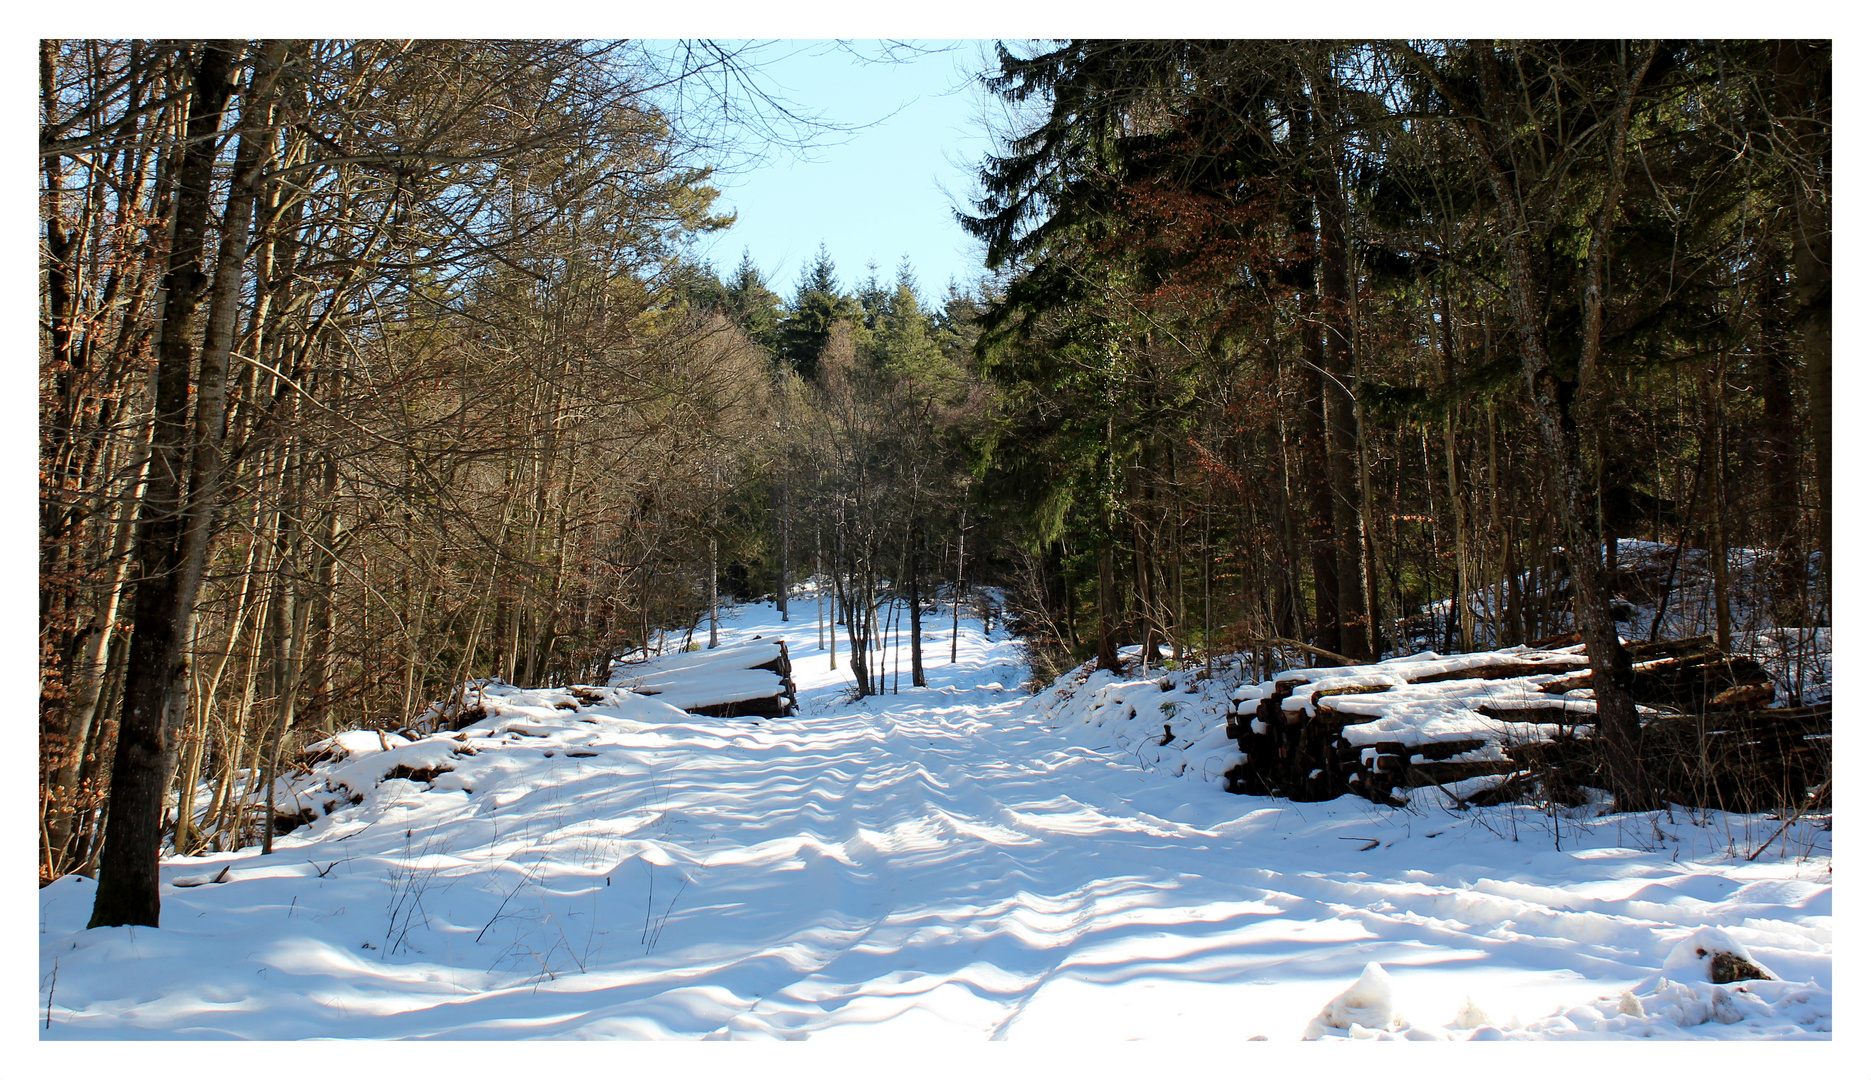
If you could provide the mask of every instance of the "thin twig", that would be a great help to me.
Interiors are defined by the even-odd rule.
[[[483,927],[474,942],[479,943],[486,932],[501,915],[506,905],[517,892],[526,884],[529,878],[523,870],[521,879],[504,898],[494,914]]]
[[[669,902],[664,914],[656,923],[654,932],[647,944],[646,954],[654,949],[660,938],[664,928],[676,903],[689,882],[685,876],[683,882]]]
[[[1294,639],[1283,637],[1249,638],[1246,643],[1253,646],[1274,646],[1308,652],[1316,656],[1337,662],[1340,666],[1356,666],[1363,662]]]
[[[1788,827],[1816,805],[1819,798],[1827,792],[1832,784],[1829,778],[1808,797],[1806,805],[1789,817],[1773,835],[1744,860],[1752,862],[1769,846],[1785,832]]]

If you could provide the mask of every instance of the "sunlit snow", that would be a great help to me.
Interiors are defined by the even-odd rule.
[[[94,885],[67,877],[40,891],[39,1029],[44,1038],[544,1037],[691,1039],[895,1038],[901,1042],[1148,1039],[1237,1043],[1248,1039],[1831,1038],[1831,834],[1803,821],[1750,863],[1745,857],[1781,824],[1765,817],[1706,813],[1548,816],[1532,809],[1451,810],[1427,795],[1398,810],[1350,797],[1313,805],[1226,794],[1218,781],[1232,744],[1203,729],[1145,759],[1103,727],[1053,715],[1025,696],[1017,643],[964,618],[956,663],[949,664],[948,619],[930,620],[927,687],[851,701],[846,655],[831,669],[804,603],[785,626],[769,606],[743,607],[724,624],[723,646],[783,636],[793,659],[801,716],[707,720],[619,689],[586,706],[557,690],[490,689],[488,717],[465,730],[412,741],[353,732],[298,782],[306,791],[355,792],[260,856],[257,848],[163,863],[162,927],[85,930]],[[1691,940],[1734,945],[1774,978],[1714,986],[1680,948]],[[430,780],[382,778],[397,765],[434,772]]]

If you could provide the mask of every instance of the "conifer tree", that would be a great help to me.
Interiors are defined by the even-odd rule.
[[[779,352],[780,298],[768,288],[749,251],[744,249],[740,263],[725,285],[722,308],[723,314],[743,330],[754,343],[773,356]]]
[[[778,328],[779,355],[805,379],[817,378],[819,360],[839,321],[854,319],[858,313],[856,302],[841,293],[832,259],[822,242],[814,262],[803,271],[789,309]]]

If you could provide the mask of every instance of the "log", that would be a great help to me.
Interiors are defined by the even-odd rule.
[[[1763,703],[1772,699],[1772,676],[1761,664],[1749,658],[1728,658],[1711,651],[1706,650],[1678,656],[1665,656],[1632,664],[1632,694],[1638,703],[1653,705],[1668,705],[1703,710],[1722,695],[1734,691],[1727,700],[1739,705]],[[1539,687],[1544,693],[1558,694],[1591,687],[1591,674],[1586,672],[1566,678],[1550,681]]]
[[[797,692],[791,676],[790,656],[784,640],[752,640],[747,644],[714,650],[677,653],[646,660],[621,661],[613,665],[609,685],[656,697],[698,716],[723,717],[754,716],[770,718],[794,715],[797,705]]]
[[[1587,672],[1563,679],[1549,681],[1538,688],[1541,692],[1558,695],[1581,689],[1591,689],[1591,672]]]
[[[1415,745],[1387,741],[1362,749],[1350,746],[1343,728],[1372,718],[1340,710],[1333,699],[1353,694],[1381,694],[1398,687],[1366,682],[1311,693],[1312,713],[1280,708],[1301,682],[1279,682],[1274,695],[1260,699],[1250,716],[1265,725],[1265,733],[1253,733],[1249,714],[1232,714],[1228,731],[1247,759],[1229,772],[1229,790],[1284,796],[1298,801],[1326,799],[1351,791],[1379,803],[1398,805],[1393,790],[1491,776],[1503,776],[1502,783],[1463,801],[1472,806],[1523,797],[1535,791],[1564,804],[1585,801],[1584,788],[1604,788],[1593,711],[1504,694],[1500,703],[1474,706],[1482,715],[1505,722],[1558,727],[1559,737],[1506,747],[1507,760],[1449,761],[1488,744],[1483,738]],[[1831,704],[1787,709],[1766,708],[1774,692],[1768,673],[1755,661],[1721,655],[1707,637],[1633,647],[1633,672],[1643,725],[1641,749],[1663,794],[1682,804],[1742,811],[1802,805],[1814,785],[1831,777]],[[1418,678],[1413,683],[1560,675],[1541,688],[1551,693],[1589,687],[1591,675],[1583,657],[1489,663]],[[1689,711],[1659,714],[1658,704]]]
[[[1578,671],[1590,665],[1583,657],[1576,660],[1559,660],[1495,663],[1416,677],[1408,681],[1413,684],[1425,684],[1470,679],[1501,680],[1548,674],[1564,674]]]
[[[1478,705],[1475,710],[1485,716],[1506,722],[1534,724],[1574,724],[1595,722],[1595,714],[1568,710],[1558,706],[1540,706],[1506,707],[1490,705]]]
[[[1707,708],[1712,699],[1727,691],[1743,687],[1766,688],[1768,701],[1772,698],[1772,675],[1756,661],[1746,658],[1715,658],[1700,662],[1695,657],[1678,660],[1662,660],[1634,667],[1632,692],[1637,702],[1649,704],[1666,704],[1699,709]]]
[[[1488,775],[1505,775],[1519,770],[1520,766],[1510,760],[1504,761],[1437,762],[1414,763],[1409,766],[1406,775],[1408,785],[1412,787],[1435,786]]]
[[[1419,757],[1429,762],[1443,761],[1453,757],[1479,749],[1486,745],[1486,739],[1466,739],[1420,744],[1409,747],[1412,758]]]
[[[1748,708],[1769,705],[1775,697],[1775,689],[1771,684],[1753,683],[1734,687],[1720,692],[1709,699],[1708,706],[1712,709],[1725,709]]]
[[[1530,793],[1537,778],[1525,771],[1506,774],[1500,783],[1488,789],[1474,793],[1458,800],[1459,805],[1487,807],[1518,800]]]
[[[1628,644],[1626,648],[1634,663],[1664,657],[1681,657],[1712,649],[1715,643],[1713,636],[1706,635],[1697,637],[1666,642]]]
[[[1387,683],[1337,687],[1315,691],[1311,696],[1310,700],[1314,707],[1318,707],[1322,699],[1329,697],[1369,693],[1381,693],[1388,692],[1396,688],[1393,684]]]

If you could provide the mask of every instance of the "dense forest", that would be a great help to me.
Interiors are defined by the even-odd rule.
[[[1405,647],[1413,619],[1444,597],[1445,620],[1414,628],[1441,647],[1526,641],[1574,628],[1587,644],[1613,791],[1627,809],[1650,805],[1618,624],[1618,537],[1642,537],[1708,553],[1717,644],[1734,646],[1729,551],[1765,549],[1757,628],[1825,624],[1830,518],[1829,113],[1825,46],[1787,42],[1335,43],[1080,42],[1024,53],[1004,50],[992,86],[1035,118],[984,170],[979,214],[966,220],[995,266],[1018,268],[982,319],[985,369],[1003,390],[989,475],[1028,515],[1043,553],[1032,588],[1063,621],[1057,636],[1113,666],[1119,641],[1239,648],[1299,640],[1331,660],[1372,658]],[[1482,622],[1467,597],[1496,589]]]
[[[1760,629],[1830,625],[1830,44],[1821,42],[1239,42],[1086,40],[1003,46],[983,85],[1024,125],[1003,135],[961,224],[986,247],[983,277],[934,294],[912,265],[843,276],[824,249],[784,296],[749,255],[726,274],[692,256],[694,239],[724,226],[709,180],[714,145],[664,90],[733,70],[731,54],[564,42],[45,41],[40,44],[40,878],[101,871],[96,924],[155,923],[155,857],[271,841],[272,814],[248,812],[295,747],[343,727],[397,728],[477,678],[534,686],[601,681],[612,657],[697,635],[722,599],[829,595],[857,696],[888,692],[873,663],[885,599],[904,597],[917,683],[926,599],[983,583],[1003,588],[1038,681],[1084,660],[1185,666],[1224,653],[1346,661],[1580,635],[1588,649],[1619,803],[1648,806],[1623,639],[1658,633],[1619,619],[1620,603],[1665,604],[1679,575],[1708,577],[1707,632],[1740,653]],[[1618,563],[1619,539],[1667,545],[1670,582],[1635,579]]]

